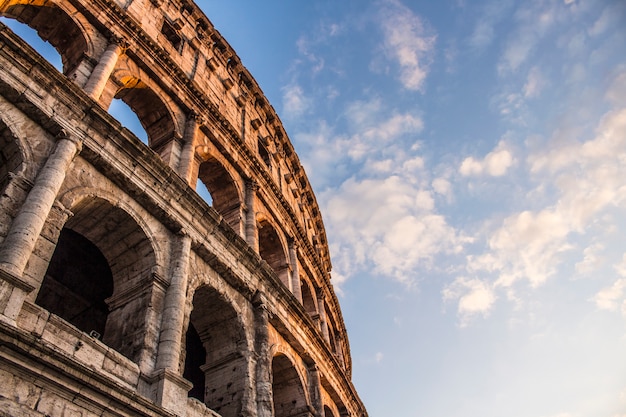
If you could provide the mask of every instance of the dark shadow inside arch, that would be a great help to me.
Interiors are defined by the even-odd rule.
[[[247,373],[247,363],[244,353],[247,349],[243,325],[233,307],[214,289],[206,285],[197,289],[193,298],[193,307],[187,332],[186,341],[191,344],[186,346],[185,355],[184,376],[194,384],[188,395],[201,400],[210,408],[224,417],[237,417],[241,414],[243,397],[247,382],[244,377]]]
[[[72,324],[82,331],[99,335],[104,335],[106,323],[109,311],[105,300],[113,294],[113,277],[107,261],[98,248],[90,241],[80,234],[69,229],[63,229],[60,234],[58,242],[35,303],[59,316]]]
[[[193,384],[193,388],[189,391],[188,396],[204,402],[205,390],[205,376],[202,367],[205,363],[207,354],[200,337],[192,323],[190,322],[186,336],[186,353],[183,377]]]
[[[335,417],[335,415],[332,411],[328,406],[324,406],[324,417]]]
[[[55,6],[34,6],[24,2],[18,2],[6,8],[1,14],[5,17],[14,19],[34,30],[30,31],[9,22],[10,27],[54,66],[69,77],[76,72],[87,51],[87,43],[78,25],[62,10]],[[59,53],[55,56],[45,43],[47,42]],[[61,66],[58,61],[58,54],[61,58]],[[43,41],[37,40],[34,34]]]
[[[305,394],[301,380],[294,366],[286,356],[282,355],[278,355],[272,359],[272,386],[274,413],[274,417],[287,417],[305,415],[308,410]]]
[[[152,310],[155,303],[151,283],[154,278],[152,272],[157,264],[150,240],[139,225],[128,213],[105,200],[95,197],[86,197],[71,209],[74,214],[67,222],[61,232],[47,272],[37,297],[37,304],[60,316],[81,330],[89,333],[95,329],[104,343],[137,363],[156,354],[152,343],[158,336],[156,330],[146,326],[150,317],[157,313]]]
[[[302,303],[307,313],[315,319],[318,318],[316,297],[314,295],[312,290],[307,281],[301,280]]]

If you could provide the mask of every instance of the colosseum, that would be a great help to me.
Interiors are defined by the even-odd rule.
[[[0,29],[0,416],[154,416],[365,417],[367,413],[352,383],[350,349],[340,308],[330,280],[331,263],[323,221],[313,190],[277,114],[235,52],[196,4],[188,0],[0,0],[0,17],[27,25],[58,51],[63,64],[60,72],[4,23]],[[148,137],[143,142],[107,112],[113,100],[121,100],[137,115]],[[211,197],[201,198],[195,188],[205,186]]]

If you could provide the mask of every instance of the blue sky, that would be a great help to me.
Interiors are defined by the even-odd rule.
[[[279,114],[305,168],[321,206],[333,258],[333,282],[338,293],[349,334],[353,360],[353,381],[371,416],[446,417],[626,417],[626,29],[626,2],[615,0],[438,1],[392,0],[293,1],[205,0],[197,3],[237,52]]]
[[[372,417],[396,416],[451,417],[626,417],[626,139],[626,2],[601,0],[509,1],[319,0],[314,2],[205,0],[198,3],[237,52],[277,110],[306,169],[320,203],[331,246],[333,274],[350,337],[354,368],[353,380]]]

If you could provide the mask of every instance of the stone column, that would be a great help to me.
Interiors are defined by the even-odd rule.
[[[108,80],[114,69],[119,57],[124,53],[125,47],[120,39],[113,39],[104,52],[84,87],[84,91],[95,100],[98,101],[105,87]]]
[[[323,294],[318,294],[318,308],[320,321],[320,325],[323,337],[328,342],[330,341],[327,321],[325,309],[325,302]]]
[[[257,359],[256,364],[256,387],[257,417],[273,417],[274,413],[273,407],[271,373],[272,375],[269,339],[269,315],[267,310],[266,301],[264,294],[257,291],[252,301],[254,309],[255,339],[255,351]]]
[[[311,403],[310,405],[313,410],[316,417],[324,417],[324,413],[323,404],[321,393],[321,386],[318,368],[317,364],[313,364],[308,367],[308,372],[310,377],[309,386],[309,394]]]
[[[0,245],[0,282],[0,309],[0,313],[10,320],[15,320],[26,295],[34,289],[32,285],[24,281],[22,276],[46,221],[63,183],[70,164],[80,150],[82,145],[80,141],[69,137],[63,130],[57,137],[57,142],[53,151],[40,171],[20,210],[13,220],[4,241]]]
[[[297,256],[297,244],[294,239],[289,239],[289,255],[291,267],[291,285],[292,291],[297,300],[302,304],[302,293],[300,279],[298,263]]]
[[[183,336],[183,331],[188,280],[189,260],[191,248],[191,239],[188,235],[184,234],[173,242],[173,262],[170,282],[165,295],[155,373],[147,378],[151,387],[144,390],[154,395],[153,400],[158,404],[177,415],[183,416],[186,412],[188,391],[192,388],[191,384],[182,377],[182,371],[180,367],[180,361]]]
[[[196,183],[192,183],[193,166],[195,154],[195,144],[200,120],[199,116],[192,112],[187,115],[187,117],[183,139],[183,147],[178,170],[178,174],[193,188],[195,188]]]
[[[57,137],[57,142],[54,150],[39,173],[34,184],[19,212],[13,221],[6,237],[0,246],[0,268],[18,277],[21,276],[33,250],[37,239],[42,231],[45,222],[63,183],[70,164],[80,150],[82,145],[80,141],[69,137],[66,133],[62,131]]]
[[[189,261],[191,246],[191,237],[185,234],[172,244],[175,246],[171,280],[165,296],[158,350],[156,369],[167,369],[175,373],[179,373],[179,361],[182,345],[184,318],[184,308],[187,292]]]
[[[258,240],[258,231],[256,223],[256,214],[255,207],[256,193],[258,186],[256,182],[250,180],[246,182],[246,207],[245,238],[248,244],[253,248],[255,252],[259,253]]]

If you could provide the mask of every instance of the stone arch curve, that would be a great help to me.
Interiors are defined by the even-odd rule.
[[[7,0],[0,5],[0,15],[18,20],[35,30],[42,39],[50,43],[60,54],[63,65],[63,73],[69,76],[76,74],[86,55],[93,57],[94,51],[94,40],[90,35],[91,31],[86,29],[90,26],[83,16],[76,11],[68,2],[61,2],[46,0],[41,1],[19,0]]]
[[[38,153],[32,148],[32,141],[27,139],[33,134],[44,135],[48,134],[29,119],[25,120],[23,115],[14,107],[6,104],[2,98],[0,98],[0,129],[2,129],[4,137],[8,140],[15,142],[22,160],[19,170],[14,173],[22,176],[32,181],[36,176],[40,164],[44,162],[48,155],[49,149],[44,149]]]
[[[56,247],[37,297],[37,304],[60,316],[87,333],[95,330],[102,341],[139,365],[143,372],[152,369],[156,351],[157,330],[148,327],[149,318],[155,314],[152,306],[160,295],[161,291],[154,272],[157,268],[156,254],[151,240],[127,207],[120,207],[95,192],[74,193],[73,198],[66,196],[64,200],[73,214],[62,227]],[[103,324],[99,329],[89,329],[92,322],[80,323],[75,320],[83,314],[81,309],[95,309],[96,304]],[[86,303],[68,311],[68,306],[80,299],[85,299]],[[83,287],[93,287],[91,295],[83,292]],[[99,292],[97,286],[106,289]]]
[[[100,188],[88,187],[75,187],[59,196],[59,200],[65,207],[70,208],[78,206],[80,202],[86,199],[101,199],[118,208],[127,213],[140,228],[150,242],[154,256],[154,266],[152,272],[162,276],[166,275],[165,266],[167,261],[165,253],[169,250],[163,247],[155,238],[160,235],[159,231],[155,230],[147,220],[145,216],[140,213],[117,194],[113,191],[105,190]]]
[[[242,212],[243,199],[242,190],[237,180],[238,176],[224,160],[224,158],[215,150],[213,151],[207,151],[200,154],[202,161],[198,168],[198,178],[205,186],[211,195],[212,201],[212,205],[230,226],[241,236],[242,234],[243,219]],[[210,149],[206,145],[204,148]]]
[[[9,127],[8,127],[0,117],[0,192],[2,192],[10,180],[10,174],[21,175],[23,176],[27,170],[28,160],[25,154],[26,150],[22,143]]]
[[[258,234],[259,254],[267,263],[277,275],[283,284],[289,287],[289,265],[287,253],[287,245],[283,237],[279,232],[280,229],[276,227],[275,223],[265,216],[259,215],[257,219]]]
[[[316,320],[317,320],[318,312],[317,295],[314,287],[307,278],[301,276],[301,283],[302,303],[305,309],[310,316]]]
[[[324,406],[324,412],[323,417],[338,417],[339,415],[337,410],[333,411],[333,408],[330,406],[326,404]],[[333,406],[335,405],[333,404],[332,404]]]
[[[250,382],[245,375],[249,375],[248,360],[250,348],[245,326],[242,319],[242,312],[238,305],[229,296],[205,279],[195,280],[195,287],[189,289],[187,296],[191,298],[192,309],[186,321],[183,376],[194,385],[188,395],[204,402],[207,406],[224,417],[236,417],[240,415],[245,403],[245,386]]]
[[[300,415],[308,410],[308,400],[306,386],[302,377],[290,355],[279,350],[272,356],[272,394],[274,413],[274,417],[287,417]]]
[[[129,106],[137,116],[147,134],[149,146],[163,156],[162,150],[174,139],[182,138],[182,127],[185,120],[179,120],[181,115],[177,110],[166,93],[160,89],[156,83],[130,59],[126,55],[122,55],[118,61],[117,68],[113,71],[100,101],[107,108],[115,97],[120,99]]]

